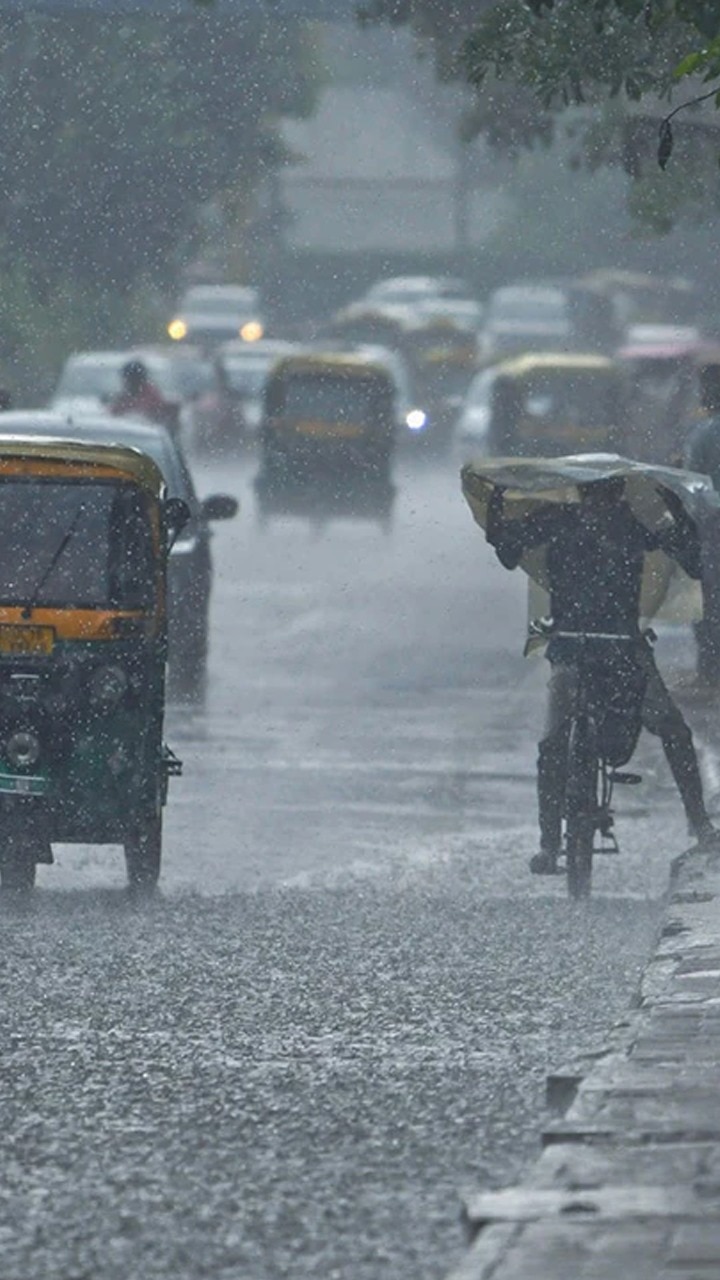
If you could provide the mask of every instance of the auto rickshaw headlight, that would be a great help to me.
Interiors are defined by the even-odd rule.
[[[4,753],[11,766],[15,768],[30,767],[36,763],[40,754],[40,742],[34,732],[20,729],[12,733],[5,743]]]
[[[128,684],[127,676],[121,667],[114,665],[107,665],[99,668],[94,674],[90,682],[90,701],[93,706],[102,710],[111,710],[120,702],[126,691]]]

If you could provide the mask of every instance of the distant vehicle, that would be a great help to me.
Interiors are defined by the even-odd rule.
[[[623,329],[619,322],[612,299],[593,289],[571,282],[559,284],[530,283],[505,286],[496,290],[489,299],[480,341],[481,353],[486,359],[503,358],[509,355],[553,350],[572,351],[596,351],[602,354],[611,354],[622,338]]]
[[[658,276],[643,273],[609,269],[600,269],[578,278],[578,284],[586,286],[612,300],[622,326],[653,325],[696,326],[701,308],[698,288],[690,279],[680,276]]]
[[[121,391],[121,370],[131,360],[138,359],[147,367],[151,380],[169,403],[177,405],[177,419],[181,432],[190,428],[193,401],[210,378],[210,366],[193,347],[182,354],[171,347],[149,346],[123,350],[93,351],[77,353],[67,359],[48,407],[53,411],[76,418],[106,412],[109,404]]]
[[[455,450],[461,461],[469,461],[478,456],[515,455],[550,457],[573,453],[614,450],[621,443],[625,420],[626,386],[623,375],[611,359],[593,354],[568,354],[548,352],[510,358],[480,372],[471,384],[455,430]]]
[[[214,495],[201,502],[197,496],[188,466],[176,438],[163,427],[125,418],[89,415],[73,420],[59,414],[42,411],[17,411],[0,415],[0,440],[8,435],[38,436],[104,443],[115,442],[140,450],[152,458],[165,478],[169,497],[184,499],[190,511],[190,520],[172,548],[168,567],[169,669],[171,694],[188,701],[201,702],[205,693],[209,624],[209,606],[212,582],[211,522],[232,517],[237,513],[237,501],[228,495]]]
[[[274,366],[266,387],[261,437],[260,468],[255,479],[256,509],[261,525],[277,514],[305,516],[316,527],[337,516],[375,520],[388,532],[391,526],[395,492],[391,472],[396,433],[395,384],[388,367],[353,354],[319,351],[281,359]]]
[[[395,402],[396,420],[398,432],[397,443],[401,448],[404,442],[417,440],[429,430],[431,425],[428,412],[415,395],[407,361],[399,351],[378,344],[366,343],[348,343],[347,348],[348,353],[376,365],[383,365],[390,373],[396,388]]]
[[[462,330],[477,333],[481,330],[484,321],[485,309],[481,303],[471,298],[436,297],[420,302],[415,309],[420,320],[424,322],[445,321]]]
[[[700,392],[701,373],[704,368],[720,365],[720,344],[681,336],[663,341],[633,341],[620,348],[617,354],[618,365],[625,371],[628,385],[627,452],[641,461],[676,464],[682,456],[687,433],[703,415]],[[681,334],[693,331],[675,329]],[[642,326],[645,333],[651,326]],[[630,331],[637,335],[637,326]]]
[[[234,285],[202,285],[189,288],[182,298],[177,312],[168,325],[168,335],[175,342],[189,341],[210,350],[225,341],[239,338],[249,343],[262,339],[265,332],[258,291],[250,287]]]
[[[440,298],[469,298],[469,290],[461,280],[449,277],[423,276],[410,276],[406,277],[393,277],[377,281],[367,290],[363,300],[382,305],[395,304],[411,306]]]
[[[298,351],[298,344],[279,340],[262,340],[252,344],[235,341],[223,344],[217,351],[213,365],[213,383],[198,400],[195,406],[194,433],[194,446],[204,452],[235,450],[246,445],[256,437],[260,427],[264,390],[269,372],[278,359]]]

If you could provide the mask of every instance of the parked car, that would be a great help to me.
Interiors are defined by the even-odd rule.
[[[169,655],[169,679],[171,695],[192,703],[201,703],[205,694],[209,627],[209,607],[212,583],[211,524],[215,520],[233,518],[239,507],[235,498],[220,493],[202,500],[198,499],[187,463],[177,439],[163,427],[128,418],[118,418],[107,415],[87,415],[74,420],[57,413],[27,410],[0,414],[0,436],[17,435],[67,439],[100,443],[117,443],[138,449],[153,459],[165,478],[169,497],[183,498],[190,510],[190,521],[174,544],[170,556],[168,573]]]
[[[265,329],[258,292],[255,288],[236,285],[203,285],[189,288],[182,298],[177,312],[168,325],[168,334],[174,342],[190,341],[212,350],[222,342],[238,338],[248,342],[261,340]]]

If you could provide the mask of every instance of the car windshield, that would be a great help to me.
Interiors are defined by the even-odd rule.
[[[69,361],[62,374],[56,392],[56,396],[77,396],[110,397],[118,394],[120,387],[120,371],[127,358],[124,354],[115,358],[98,358],[97,360]]]
[[[222,367],[227,383],[231,390],[250,399],[261,397],[266,383],[269,370],[272,365],[272,360],[253,360],[249,358],[241,358],[236,360],[224,359]]]
[[[235,293],[211,292],[194,292],[187,295],[183,301],[182,308],[184,312],[193,313],[202,313],[220,316],[229,316],[233,317],[239,314],[249,314],[255,309],[255,300],[252,294],[241,292]]]
[[[122,387],[121,369],[132,357],[127,353],[119,353],[116,358],[104,357],[93,360],[71,361],[66,365],[55,393],[55,398],[66,397],[91,397],[100,400],[109,400],[120,394]],[[184,399],[198,389],[198,383],[202,377],[202,365],[188,361],[186,368],[181,361],[144,354],[138,358],[146,367],[150,380],[165,398],[172,399]],[[209,379],[207,371],[204,378]]]
[[[109,482],[52,481],[14,478],[0,479],[0,603],[5,605],[31,603],[45,607],[146,608],[153,602],[153,559],[152,538],[146,503],[141,491],[133,484]]]
[[[566,321],[567,317],[567,303],[562,294],[553,292],[533,293],[522,292],[496,295],[490,302],[489,315],[492,320],[524,322],[522,323]]]
[[[378,388],[374,381],[364,378],[350,378],[339,375],[320,375],[293,375],[285,381],[282,412],[289,417],[297,419],[304,418],[330,422],[372,423],[377,415],[378,405]]]

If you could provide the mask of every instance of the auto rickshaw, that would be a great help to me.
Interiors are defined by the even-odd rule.
[[[256,504],[259,522],[264,523],[273,515],[301,515],[318,525],[333,517],[351,516],[376,520],[386,529],[390,528],[395,492],[390,474],[396,433],[395,384],[388,367],[348,353],[317,353],[282,358],[275,366],[266,383],[263,418],[260,436],[261,465],[255,480]]]
[[[625,387],[621,373],[610,358],[591,354],[563,354],[554,352],[522,355],[499,363],[479,377],[485,380],[488,405],[486,451],[496,455],[559,456],[572,452],[615,451],[622,441]]]
[[[453,428],[470,383],[479,368],[477,334],[443,317],[436,317],[407,332],[405,343],[405,350],[411,367],[416,398],[427,413],[429,428],[420,438],[420,445],[436,454],[445,453],[451,448]]]
[[[165,482],[154,462],[134,448],[16,436],[0,439],[0,882],[4,889],[28,892],[34,885],[37,864],[53,862],[52,842],[123,845],[130,890],[150,891],[159,879],[163,810],[170,776],[181,772],[181,763],[163,742],[166,643],[166,565],[169,547],[188,515],[184,501],[165,498]]]
[[[617,360],[626,372],[629,392],[626,451],[633,458],[656,463],[677,463],[682,455],[687,434],[703,416],[701,400],[701,383],[704,369],[720,367],[720,344],[702,339],[685,339],[678,337],[673,341],[628,343],[617,351]]]

